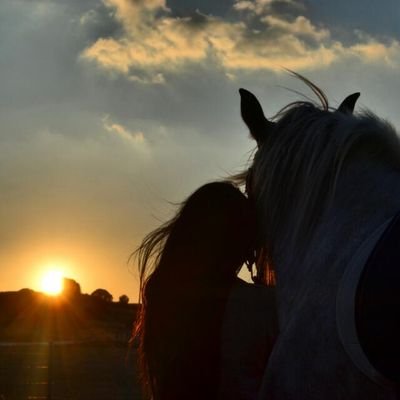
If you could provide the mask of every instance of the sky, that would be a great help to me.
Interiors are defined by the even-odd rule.
[[[246,165],[255,146],[240,118],[238,88],[243,87],[257,94],[267,116],[271,116],[286,104],[300,98],[294,91],[309,95],[308,89],[286,72],[285,67],[305,75],[325,91],[334,107],[347,95],[357,91],[362,93],[356,109],[368,108],[398,127],[400,95],[400,3],[396,0],[335,0],[170,0],[1,0],[0,6],[0,291],[17,290],[26,287],[38,289],[38,278],[44,269],[54,266],[63,267],[67,276],[79,282],[85,294],[100,288],[108,289],[116,299],[124,293],[136,302],[139,283],[135,262],[128,264],[128,258],[146,234],[171,216],[175,209],[172,204],[181,201],[202,184],[241,171]]]

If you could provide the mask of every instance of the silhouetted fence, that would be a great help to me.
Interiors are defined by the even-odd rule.
[[[140,400],[141,396],[136,375],[136,356],[135,349],[128,350],[127,345],[120,342],[108,343],[65,342],[24,343],[0,343],[0,400],[89,400],[93,399],[100,400]]]

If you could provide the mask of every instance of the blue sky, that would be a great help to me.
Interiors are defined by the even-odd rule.
[[[309,92],[283,70],[289,68],[305,75],[326,91],[333,107],[347,95],[360,90],[359,107],[368,108],[395,124],[399,125],[400,7],[398,1],[256,0],[189,1],[137,0],[3,0],[0,5],[0,142],[1,225],[0,230],[0,290],[16,290],[23,287],[35,287],[39,272],[48,265],[64,264],[68,275],[81,283],[84,293],[104,286],[116,297],[125,292],[134,300],[137,295],[137,278],[126,261],[145,234],[171,215],[173,208],[169,203],[180,201],[201,184],[244,168],[254,146],[240,118],[237,88],[244,87],[258,94],[267,115],[272,115],[287,103],[299,98],[286,88]]]

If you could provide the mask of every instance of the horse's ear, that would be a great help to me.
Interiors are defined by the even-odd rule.
[[[268,135],[270,131],[274,129],[275,124],[265,118],[262,108],[259,102],[255,96],[250,92],[245,89],[241,88],[239,91],[241,98],[241,115],[243,120],[249,129],[252,137],[257,141],[259,147]]]
[[[336,111],[341,112],[347,114],[352,114],[354,110],[356,102],[360,95],[360,94],[361,93],[357,92],[346,97],[340,105]]]

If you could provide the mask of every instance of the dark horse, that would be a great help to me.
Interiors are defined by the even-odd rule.
[[[400,233],[400,143],[395,131],[389,124],[368,111],[354,114],[353,110],[359,93],[348,96],[337,109],[331,109],[323,92],[308,80],[298,75],[317,95],[321,104],[317,106],[310,102],[298,102],[288,105],[272,121],[266,118],[258,101],[253,94],[244,89],[240,90],[242,116],[258,146],[253,163],[247,174],[247,191],[256,204],[260,234],[263,241],[269,266],[275,269],[276,276],[280,335],[276,343],[264,376],[260,399],[328,400],[333,399],[397,399],[400,374]]]

